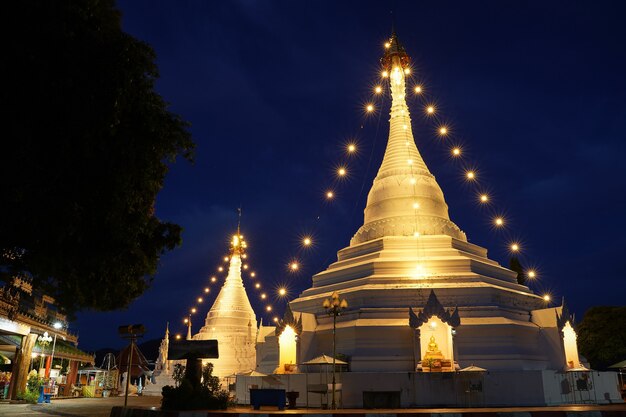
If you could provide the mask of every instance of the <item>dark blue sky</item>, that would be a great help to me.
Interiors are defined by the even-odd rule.
[[[197,150],[195,165],[180,161],[173,166],[157,202],[158,216],[184,226],[184,246],[164,256],[152,288],[123,312],[81,314],[72,327],[80,332],[82,349],[123,345],[116,332],[118,324],[144,323],[148,329],[146,339],[160,337],[168,320],[173,331],[184,331],[182,320],[227,252],[228,239],[236,227],[238,206],[243,206],[242,231],[249,243],[249,263],[272,298],[277,285],[287,283],[292,298],[310,285],[312,275],[330,264],[362,223],[366,195],[381,160],[387,135],[389,102],[380,102],[383,112],[365,118],[362,110],[379,78],[379,58],[391,29],[390,2],[218,1],[127,1],[120,2],[124,30],[154,46],[161,75],[157,88],[174,110],[190,123]],[[508,266],[507,243],[512,238],[521,240],[524,264],[536,266],[541,277],[530,288],[565,297],[579,318],[590,305],[622,305],[626,288],[626,220],[626,48],[626,6],[621,2],[524,1],[436,2],[395,1],[396,29],[415,66],[414,76],[437,105],[441,119],[451,126],[452,138],[443,145],[434,133],[435,125],[423,116],[423,100],[410,99],[417,146],[444,191],[452,219],[466,232],[470,241],[488,248],[491,257]],[[476,204],[476,189],[462,179],[463,166],[473,166],[495,201],[490,209],[504,212],[510,226],[506,232],[493,231],[489,224],[491,210]],[[346,160],[351,174],[348,180],[336,185],[337,199],[331,204],[324,203],[323,191],[333,184],[333,167]],[[215,284],[193,322],[196,331],[220,287]],[[298,235],[314,232],[315,249],[299,254]],[[346,159],[342,147],[351,137],[359,141],[359,158]],[[464,162],[452,161],[448,153],[451,142],[463,144]],[[245,281],[258,315],[267,317],[249,280]],[[303,265],[299,274],[290,274],[285,265],[298,254]]]

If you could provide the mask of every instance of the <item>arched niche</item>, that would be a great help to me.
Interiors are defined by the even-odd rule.
[[[565,363],[565,369],[577,369],[584,368],[580,361],[577,345],[577,335],[573,325],[574,325],[574,316],[569,311],[568,307],[563,299],[560,314],[559,314],[558,309],[556,315],[558,328],[560,333]]]
[[[302,332],[302,317],[296,320],[288,303],[283,317],[278,323],[276,327],[275,334],[278,340],[278,366],[274,372],[280,374],[287,373],[293,373],[297,372],[297,365],[299,358],[299,337]]]
[[[297,335],[293,327],[286,325],[279,337],[279,368],[288,371],[289,368],[297,363]]]
[[[431,290],[427,303],[417,314],[409,307],[409,325],[414,331],[414,358],[417,371],[453,371],[457,368],[455,362],[456,356],[455,343],[456,327],[460,325],[460,317],[457,309],[447,310],[438,300],[435,293]]]
[[[420,339],[420,344],[421,360],[424,361],[430,358],[438,358],[441,354],[441,358],[449,360],[453,362],[455,360],[453,350],[452,327],[436,316],[432,316],[429,320],[421,325],[419,329]]]
[[[563,343],[565,355],[566,366],[570,369],[577,368],[581,367],[578,351],[577,344],[577,335],[573,327],[568,320],[563,327],[562,331],[563,337]]]

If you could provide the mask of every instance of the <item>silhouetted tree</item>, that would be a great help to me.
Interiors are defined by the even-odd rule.
[[[517,280],[518,284],[523,285],[525,285],[527,278],[526,280],[526,275],[525,271],[522,266],[521,263],[517,257],[514,256],[510,258],[509,268],[513,271],[517,272]]]
[[[194,146],[185,122],[167,110],[167,105],[153,87],[158,76],[154,52],[149,45],[121,31],[120,14],[112,0],[83,0],[79,1],[33,0],[7,3],[2,13],[16,22],[9,36],[3,36],[3,87],[0,92],[3,106],[3,135],[0,156],[0,279],[7,281],[17,274],[32,279],[33,285],[54,297],[61,308],[70,313],[83,309],[109,310],[126,306],[146,289],[156,269],[160,255],[180,244],[181,227],[159,220],[154,213],[155,199],[171,163],[179,154],[190,160]]]
[[[582,320],[577,327],[577,342],[580,353],[589,361],[592,368],[601,370],[615,363],[626,359],[626,306],[619,307],[603,306],[593,307],[586,311]]]

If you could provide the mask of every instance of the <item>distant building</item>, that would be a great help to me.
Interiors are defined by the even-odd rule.
[[[66,316],[60,313],[56,307],[54,299],[33,289],[29,280],[15,277],[12,282],[0,287],[0,360],[2,364],[0,370],[0,398],[16,399],[18,394],[26,389],[28,374],[31,369],[36,369],[41,377],[49,378],[55,386],[54,390],[59,395],[70,395],[71,385],[76,382],[78,369],[81,364],[94,364],[94,356],[77,349],[78,336],[69,332]]]

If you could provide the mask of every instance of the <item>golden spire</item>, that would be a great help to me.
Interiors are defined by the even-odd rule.
[[[240,232],[240,228],[242,212],[242,208],[238,208],[238,220],[237,231],[235,235],[233,235],[231,242],[231,255],[237,254],[238,255],[242,255],[247,247],[247,244],[243,238]]]

